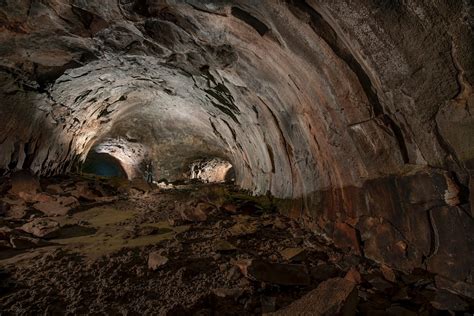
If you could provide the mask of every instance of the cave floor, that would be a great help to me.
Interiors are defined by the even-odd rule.
[[[305,228],[297,221],[281,215],[270,197],[252,197],[228,185],[191,184],[171,186],[167,189],[152,188],[145,183],[82,177],[43,178],[40,183],[23,176],[19,181],[4,179],[0,187],[2,216],[0,222],[0,314],[77,314],[138,315],[149,314],[172,315],[256,315],[276,312],[281,315],[354,313],[376,315],[441,315],[449,311],[469,311],[474,306],[471,301],[435,287],[434,276],[420,270],[406,274],[383,267],[347,251],[337,250],[329,241]]]

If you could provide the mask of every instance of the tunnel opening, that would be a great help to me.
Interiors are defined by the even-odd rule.
[[[232,164],[228,161],[221,158],[204,158],[193,161],[189,166],[189,179],[199,181],[205,183],[227,183],[231,184],[235,182],[235,170]]]
[[[98,153],[94,151],[94,152],[89,153],[82,166],[82,173],[85,174],[94,175],[102,177],[115,178],[129,178],[121,163],[118,159],[107,153]]]

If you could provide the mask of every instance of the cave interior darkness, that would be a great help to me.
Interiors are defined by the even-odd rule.
[[[9,274],[9,285],[0,285],[0,312],[39,312],[50,311],[88,313],[126,308],[169,315],[198,313],[200,308],[216,312],[222,307],[214,300],[191,299],[191,283],[177,292],[190,294],[179,306],[140,300],[138,293],[121,307],[88,297],[88,308],[67,296],[61,304],[51,303],[56,293],[34,308],[21,298],[21,273],[34,266],[33,256],[17,259],[26,252],[52,257],[51,265],[58,261],[56,244],[71,252],[84,251],[91,265],[102,261],[98,237],[103,231],[120,260],[123,248],[145,253],[149,273],[165,273],[172,262],[185,262],[155,239],[160,228],[168,234],[192,234],[178,230],[186,223],[196,230],[218,212],[250,212],[250,219],[265,211],[292,223],[273,242],[276,248],[287,244],[279,239],[288,233],[297,247],[310,247],[314,235],[344,254],[357,260],[337,278],[312,279],[295,296],[259,298],[247,288],[238,297],[249,297],[245,304],[235,298],[235,313],[258,314],[280,310],[282,315],[355,313],[364,314],[374,310],[391,315],[473,311],[474,288],[474,95],[471,88],[474,81],[474,4],[468,0],[442,1],[200,0],[4,0],[0,2],[0,204],[0,271]],[[253,263],[235,265],[255,290],[258,282],[290,286],[273,275],[289,273],[286,264],[313,269],[310,254],[303,262],[281,255],[257,259],[241,253],[240,241],[223,237],[227,245],[212,260],[231,265],[243,258]],[[378,289],[361,261],[373,263],[384,282],[400,285],[402,281],[413,290],[422,283],[430,295],[377,305],[364,294],[364,283]],[[116,220],[134,228],[123,245],[115,250],[113,226]],[[161,209],[173,209],[179,219],[161,219]],[[137,218],[155,227],[148,240]],[[431,282],[406,282],[413,275],[429,275]],[[343,282],[326,294],[325,282]],[[45,278],[57,268],[44,266],[41,273]],[[53,285],[34,281],[30,289]],[[309,233],[300,238],[294,225]],[[236,296],[228,291],[212,297]],[[213,234],[227,227],[217,223]],[[356,304],[352,297],[354,288],[359,294]],[[386,297],[398,294],[383,288]],[[233,198],[222,203],[221,193]],[[250,232],[264,235],[265,227]],[[228,252],[237,253],[237,257],[227,260]]]

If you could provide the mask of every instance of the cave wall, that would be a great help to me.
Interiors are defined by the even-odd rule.
[[[100,140],[133,132],[152,153],[163,172],[171,177],[179,171],[171,166],[207,153],[230,160],[236,170],[236,184],[257,194],[270,192],[288,206],[287,213],[302,218],[343,247],[403,270],[421,266],[445,277],[451,288],[472,289],[473,258],[464,254],[473,252],[472,194],[474,185],[473,54],[473,5],[468,1],[382,1],[378,0],[304,1],[154,1],[150,0],[92,1],[5,1],[0,2],[0,75],[2,104],[0,108],[0,168],[4,171],[22,167],[46,176],[74,170]]]

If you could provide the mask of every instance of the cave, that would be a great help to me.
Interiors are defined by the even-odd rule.
[[[301,315],[468,315],[474,313],[474,93],[474,3],[466,0],[441,1],[319,0],[63,0],[2,0],[0,10],[0,314]]]

